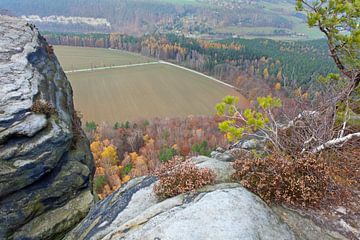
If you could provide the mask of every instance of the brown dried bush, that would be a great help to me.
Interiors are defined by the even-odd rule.
[[[342,187],[351,191],[355,191],[359,192],[360,190],[360,139],[348,142],[346,146],[344,146],[340,149],[330,149],[326,151],[322,152],[322,156],[326,161],[326,163],[329,167],[331,169],[330,174],[335,183],[342,186]]]
[[[72,148],[75,149],[76,147],[77,142],[83,139],[85,136],[82,131],[82,124],[81,120],[82,116],[80,112],[74,111],[73,110],[72,119],[72,127],[73,137],[72,144]]]
[[[187,192],[193,191],[200,188],[205,185],[214,183],[215,179],[215,173],[211,170],[205,168],[201,169],[199,168],[188,160],[182,162],[178,159],[173,159],[175,160],[170,160],[162,165],[156,172],[155,175],[159,177],[159,182],[154,186],[154,190],[157,195],[161,198],[169,198]]]
[[[331,179],[327,168],[323,161],[317,157],[313,156],[304,156],[294,159],[288,156],[282,156],[274,154],[264,158],[247,160],[236,160],[233,166],[236,171],[232,177],[234,180],[239,181],[242,185],[258,195],[264,200],[269,203],[283,203],[289,205],[303,207],[310,207],[317,208],[326,195],[331,184]]]
[[[44,114],[48,117],[49,117],[54,114],[56,114],[56,109],[48,102],[41,100],[36,100],[33,104],[31,108],[31,111],[37,114]]]
[[[46,45],[45,49],[47,53],[50,57],[54,56],[54,49],[52,45]]]

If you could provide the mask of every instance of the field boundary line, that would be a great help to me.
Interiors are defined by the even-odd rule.
[[[240,90],[240,89],[234,86],[229,84],[210,76],[192,69],[188,68],[178,65],[165,61],[161,60],[158,61],[148,62],[143,63],[131,64],[120,65],[103,67],[99,67],[83,69],[71,70],[63,71],[67,74],[70,73],[87,72],[112,69],[126,68],[142,66],[149,65],[161,64],[168,65],[174,67],[191,72],[209,79],[218,83],[234,89],[236,90]]]
[[[160,64],[160,62],[159,61],[155,61],[153,62],[149,62],[133,64],[118,65],[114,66],[100,67],[90,68],[84,69],[70,70],[64,71],[65,73],[69,73],[86,72],[102,70],[112,69],[125,68],[141,66],[148,65]]]
[[[191,69],[178,65],[168,62],[160,60],[159,63],[162,64],[168,65],[182,69],[199,75],[207,78],[221,84],[232,88],[236,90],[240,90],[240,89],[234,86],[217,79],[213,77],[209,76],[205,74],[192,69]]]

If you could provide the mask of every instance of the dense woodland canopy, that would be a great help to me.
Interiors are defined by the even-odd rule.
[[[117,33],[105,34],[77,34],[45,32],[45,36],[51,44],[108,48],[119,49],[140,53],[146,56],[173,62],[213,76],[238,88],[242,89],[243,93],[250,97],[258,90],[264,94],[274,89],[275,85],[281,86],[290,93],[294,88],[300,87],[304,90],[316,90],[318,84],[317,80],[320,75],[326,75],[331,72],[337,72],[335,65],[329,56],[326,40],[296,41],[277,41],[266,39],[230,39],[215,41],[199,40],[173,34],[157,35],[148,35],[137,37]]]

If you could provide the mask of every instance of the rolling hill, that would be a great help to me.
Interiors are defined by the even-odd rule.
[[[257,0],[253,1],[235,0],[180,0],[176,1],[164,0],[151,1],[147,0],[105,0],[101,1],[91,0],[64,0],[60,1],[40,0],[1,0],[0,9],[6,9],[9,13],[23,18],[34,23],[43,30],[69,32],[117,32],[136,35],[159,33],[184,33],[191,37],[214,38],[222,38],[235,35],[249,38],[260,37],[269,37],[279,39],[301,39],[318,38],[322,36],[317,30],[308,28],[305,22],[305,14],[297,13],[293,2],[285,0]]]

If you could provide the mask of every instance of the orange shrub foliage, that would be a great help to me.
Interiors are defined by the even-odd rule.
[[[215,173],[207,168],[201,169],[199,168],[189,161],[182,162],[176,159],[174,160],[170,160],[160,167],[156,174],[159,178],[159,183],[154,186],[154,190],[157,195],[161,198],[166,198],[173,197],[180,194],[198,189],[205,185],[214,183],[215,179]]]

